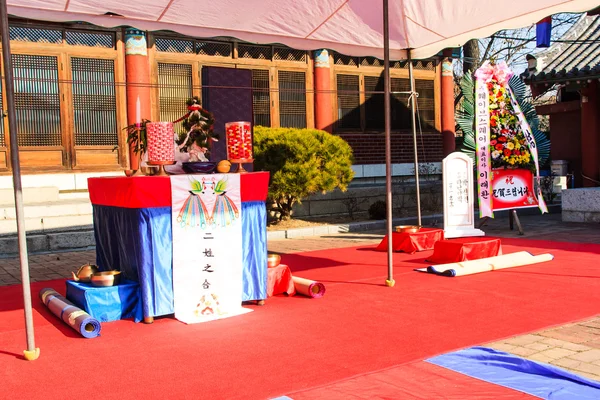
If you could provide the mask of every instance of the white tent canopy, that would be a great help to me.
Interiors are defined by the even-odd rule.
[[[375,56],[383,59],[383,40],[382,1],[373,0],[128,0],[7,0],[9,15],[49,21],[83,21],[104,27],[129,26],[145,30],[170,30],[194,37],[233,37],[250,42],[265,43],[281,43],[301,50],[332,49],[349,56]],[[597,0],[389,0],[390,59],[406,59],[406,49],[411,49],[412,59],[431,57],[444,48],[460,46],[470,39],[488,36],[502,29],[517,28],[532,24],[550,15],[561,12],[585,12],[599,5]]]
[[[233,37],[245,41],[261,43],[279,43],[301,50],[331,49],[350,56],[372,56],[384,58],[384,99],[386,150],[387,233],[392,235],[389,59],[414,59],[431,57],[444,48],[458,47],[470,39],[485,37],[503,29],[517,28],[532,24],[550,15],[562,12],[583,12],[598,7],[599,0],[337,0],[76,0],[0,0],[0,23],[9,127],[10,132],[16,132],[16,118],[8,23],[8,15],[45,21],[82,21],[105,27],[130,26],[144,30],[170,30],[194,37]],[[27,349],[24,353],[28,361],[39,357],[39,349],[35,348],[22,192],[18,151],[11,151],[19,249],[26,325]],[[419,201],[415,117],[415,96],[411,96],[412,121],[415,152],[415,176],[417,184],[417,205]],[[385,285],[393,286],[392,240],[388,240],[388,278]],[[18,149],[16,135],[10,134],[11,149]],[[415,93],[411,62],[409,64],[411,93]]]

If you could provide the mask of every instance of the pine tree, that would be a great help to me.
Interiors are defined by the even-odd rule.
[[[338,189],[345,191],[353,177],[352,162],[352,148],[341,138],[323,131],[314,129],[272,128],[257,126],[254,129],[254,166],[256,170],[265,170],[270,172],[269,199],[272,204],[268,207],[282,220],[290,219],[293,211],[293,206],[312,194],[320,192],[324,193]]]

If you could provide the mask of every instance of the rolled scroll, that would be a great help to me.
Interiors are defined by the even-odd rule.
[[[322,297],[325,293],[325,287],[322,283],[298,277],[294,277],[292,278],[297,293],[313,298],[318,298]]]
[[[81,309],[77,307],[70,302],[53,289],[49,288],[43,288],[39,294],[42,301],[52,313],[63,320],[69,326],[86,338],[95,338],[100,334],[101,326],[100,322]]]

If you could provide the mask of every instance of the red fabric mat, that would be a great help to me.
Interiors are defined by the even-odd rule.
[[[131,208],[171,207],[171,189],[169,177],[159,176],[111,177],[102,177],[88,178],[88,187],[91,203],[97,205]],[[241,202],[260,201],[265,201],[268,194],[269,172],[253,172],[240,175],[241,183]]]
[[[501,240],[496,238],[461,238],[457,239],[451,239],[435,242],[433,254],[428,260],[431,264],[442,264],[466,261],[490,257],[494,257],[502,254]]]
[[[268,268],[267,291],[267,296],[270,297],[280,294],[287,294],[291,296],[295,294],[296,292],[290,268],[287,265],[281,264],[279,266],[272,268]]]
[[[254,313],[202,324],[186,325],[171,318],[159,318],[151,326],[126,320],[103,324],[101,337],[86,340],[46,310],[37,297],[41,287],[52,287],[64,293],[64,283],[33,283],[37,343],[41,350],[40,360],[28,363],[16,357],[26,348],[20,287],[0,287],[0,398],[23,399],[80,398],[83,390],[87,399],[162,398],[267,399],[332,383],[358,375],[393,367],[451,351],[590,317],[600,313],[600,245],[502,239],[505,253],[524,250],[537,254],[549,252],[556,256],[552,262],[450,279],[414,272],[413,268],[424,266],[429,252],[410,255],[402,253],[394,254],[395,288],[385,287],[387,253],[373,251],[375,246],[329,250],[282,256],[282,262],[290,266],[293,273],[323,282],[327,288],[327,294],[319,300],[299,296],[270,298],[264,306],[252,306]]]
[[[287,395],[294,400],[306,400],[323,399],[331,400],[362,399],[368,400],[373,399],[434,399],[457,400],[473,399],[482,400],[525,400],[538,398],[524,393],[476,379],[426,362],[421,361],[351,378],[320,387]]]
[[[444,232],[442,229],[426,228],[422,228],[419,232],[413,233],[402,233],[392,232],[392,250],[398,252],[404,252],[410,254],[414,254],[415,252],[429,250],[433,249],[435,243],[444,239]],[[387,234],[376,248],[377,251],[387,251],[388,243],[388,237]]]

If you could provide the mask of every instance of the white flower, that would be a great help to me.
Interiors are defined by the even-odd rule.
[[[499,152],[501,151],[495,150],[491,153],[492,157],[492,158],[496,159],[503,153]]]

